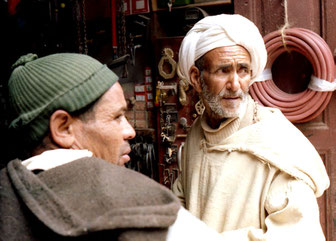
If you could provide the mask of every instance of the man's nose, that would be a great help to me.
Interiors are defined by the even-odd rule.
[[[233,71],[230,76],[226,86],[227,91],[228,90],[230,90],[234,92],[238,91],[240,88],[240,82],[238,73],[235,71]]]
[[[127,140],[133,139],[136,135],[136,133],[134,129],[128,121],[129,120],[126,120],[124,130],[123,129],[124,135],[124,139]]]

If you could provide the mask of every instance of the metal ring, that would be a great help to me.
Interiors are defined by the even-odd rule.
[[[165,79],[170,79],[174,77],[176,72],[176,62],[173,58],[173,50],[169,48],[165,48],[163,51],[163,55],[159,62],[158,67],[160,75]],[[163,65],[167,62],[171,65],[171,71],[170,73],[166,73],[163,69]]]

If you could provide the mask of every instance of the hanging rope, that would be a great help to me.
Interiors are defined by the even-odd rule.
[[[285,29],[289,28],[288,13],[288,9],[287,0],[284,0],[284,7],[285,17],[284,24],[280,31],[281,31],[282,42],[285,49],[288,51],[285,39]]]

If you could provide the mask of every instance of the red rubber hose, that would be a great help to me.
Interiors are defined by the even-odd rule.
[[[333,56],[326,42],[316,33],[307,29],[299,28],[284,29],[284,40],[286,47],[284,45],[281,32],[280,30],[267,34],[264,38],[265,45],[268,55],[268,60],[265,68],[271,68],[275,60],[283,53],[287,51],[292,51],[297,52],[305,56],[312,65],[313,69],[313,75],[320,79],[333,82],[335,75],[335,68]],[[287,118],[294,123],[301,123],[310,121],[319,115],[327,106],[331,98],[332,92],[320,92],[309,89],[307,89],[299,93],[291,94],[285,92],[278,88],[272,79],[270,79],[260,82],[255,82],[250,88],[250,94],[259,104],[280,109]]]

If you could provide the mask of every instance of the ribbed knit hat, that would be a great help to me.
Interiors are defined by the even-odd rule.
[[[95,101],[109,89],[119,78],[106,66],[102,64],[98,61],[86,55],[71,53],[59,53],[40,58],[33,54],[28,54],[20,57],[12,67],[13,71],[8,82],[10,102],[16,113],[16,118],[10,123],[10,128],[19,129],[27,129],[30,140],[37,141],[45,135],[49,127],[49,119],[52,113],[58,109],[62,109],[70,113],[79,110]]]

